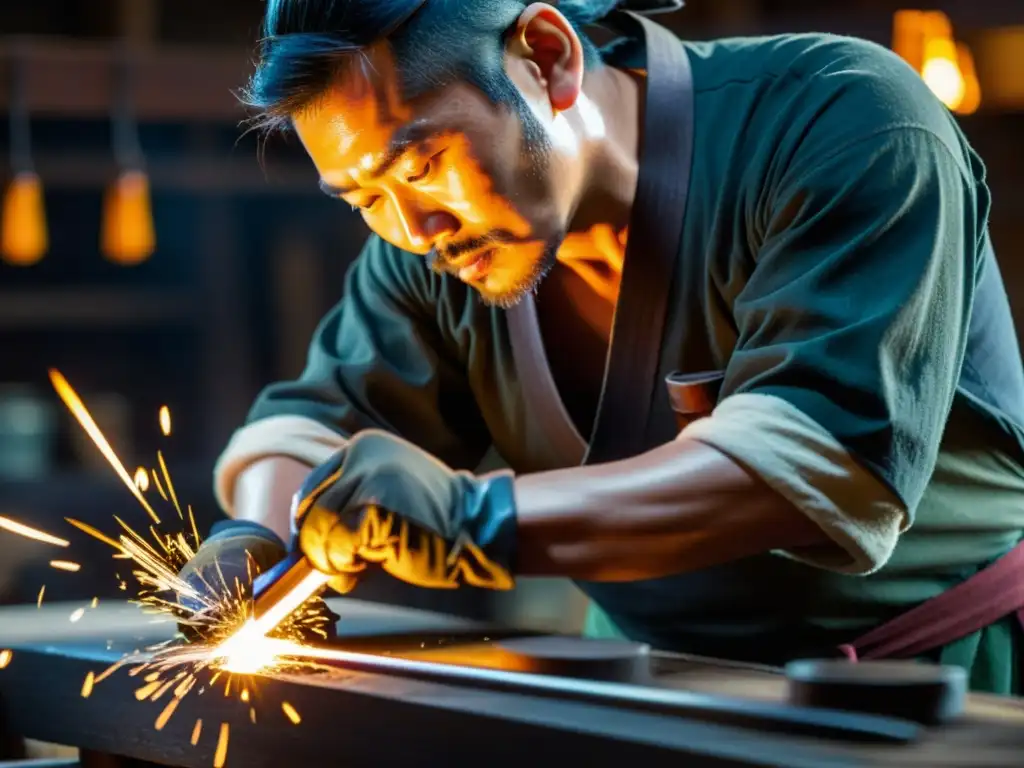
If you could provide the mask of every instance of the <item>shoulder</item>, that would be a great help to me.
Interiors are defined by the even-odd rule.
[[[952,116],[913,69],[895,53],[875,43],[863,39],[825,34],[799,34],[764,37],[727,39],[687,45],[694,67],[696,92],[743,91],[749,95],[750,122],[758,127],[755,141],[769,141],[785,158],[788,152],[817,153],[836,150],[877,136],[918,133],[944,145],[960,162],[964,172],[970,172],[970,151]]]

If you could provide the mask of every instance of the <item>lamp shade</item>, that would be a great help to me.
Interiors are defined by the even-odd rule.
[[[142,170],[125,170],[117,177],[107,190],[105,195],[101,236],[101,249],[106,259],[123,266],[135,266],[147,260],[155,250],[155,237],[148,176]]]
[[[40,262],[48,248],[48,235],[42,184],[37,174],[30,171],[23,171],[14,175],[4,193],[0,218],[0,257],[9,264],[19,266],[30,266]]]

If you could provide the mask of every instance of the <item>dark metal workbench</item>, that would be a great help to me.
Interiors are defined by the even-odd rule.
[[[840,738],[812,724],[839,722],[847,715],[788,707],[784,678],[774,670],[685,657],[658,656],[655,660],[655,689],[690,701],[683,715],[598,703],[594,700],[521,687],[468,684],[446,677],[453,665],[490,666],[488,644],[503,635],[501,629],[429,613],[349,601],[337,601],[342,647],[391,659],[436,662],[440,675],[413,676],[339,668],[322,673],[260,678],[252,689],[258,720],[250,722],[249,706],[219,693],[186,697],[165,729],[153,728],[163,703],[138,702],[132,693],[141,683],[122,670],[96,686],[88,700],[80,695],[86,672],[98,673],[124,653],[169,636],[170,628],[123,606],[101,606],[73,625],[67,620],[73,605],[0,610],[0,647],[13,649],[12,661],[0,674],[0,701],[7,730],[23,737],[82,748],[84,765],[139,765],[97,757],[113,755],[165,766],[212,766],[219,723],[231,725],[227,766],[399,765],[403,766],[518,765],[691,765],[829,768],[843,766],[1019,766],[1024,752],[1024,701],[972,696],[965,718],[942,728],[913,728],[909,740]],[[811,729],[772,725],[772,716],[806,718],[810,712]],[[302,715],[297,727],[281,716],[280,702],[289,701]],[[191,746],[189,738],[197,717],[206,724],[198,746]],[[574,680],[565,685],[597,690],[602,686]]]

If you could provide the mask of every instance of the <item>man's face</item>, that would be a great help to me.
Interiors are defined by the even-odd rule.
[[[543,121],[556,119],[544,113],[542,89],[531,88],[530,73],[521,63],[511,61],[509,75],[532,108],[525,119],[506,106],[494,105],[476,87],[460,82],[407,102],[399,97],[398,81],[387,52],[374,51],[365,70],[371,73],[361,89],[339,85],[315,106],[294,118],[295,129],[319,172],[323,190],[358,208],[369,226],[384,239],[406,251],[424,255],[435,270],[452,273],[477,290],[488,303],[509,307],[535,286],[555,262],[555,256],[565,234],[571,207],[577,154],[570,141],[544,139],[552,133]],[[532,122],[537,138],[530,140],[523,129]]]

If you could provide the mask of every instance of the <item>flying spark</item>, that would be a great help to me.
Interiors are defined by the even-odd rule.
[[[164,436],[169,436],[171,433],[171,415],[168,406],[164,405],[160,407],[158,415],[160,427]]]
[[[58,560],[52,560],[48,563],[53,568],[70,572],[77,572],[81,569],[81,565],[78,563],[70,561]]]
[[[293,724],[297,725],[301,722],[301,718],[299,714],[289,702],[286,701],[282,703],[281,707],[284,713]]]
[[[6,650],[0,650],[0,669],[6,668],[10,663],[13,657],[13,651],[4,649]]]
[[[225,763],[229,740],[229,723],[222,723],[221,725],[213,764],[215,768],[222,768]]]
[[[41,608],[46,587],[44,583],[41,587],[37,597],[37,608]]]
[[[142,681],[134,693],[137,701],[162,701],[163,706],[153,726],[160,731],[173,716],[181,700],[197,688],[200,696],[220,680],[225,695],[237,697],[248,705],[253,697],[251,673],[317,668],[321,665],[301,658],[310,634],[326,638],[327,619],[317,597],[288,606],[295,609],[270,633],[253,621],[249,584],[260,570],[251,561],[247,582],[232,581],[201,574],[200,585],[180,579],[181,568],[193,558],[201,542],[192,508],[180,504],[164,455],[157,452],[158,470],[139,467],[132,479],[76,393],[58,371],[50,371],[51,379],[59,395],[155,525],[137,530],[116,515],[112,518],[120,530],[112,535],[71,517],[64,518],[73,527],[113,549],[112,557],[129,562],[136,586],[133,602],[160,621],[174,621],[185,633],[188,644],[181,645],[182,635],[126,655],[98,675],[89,674],[83,682],[82,696],[90,696],[94,688],[124,666]],[[174,508],[184,525],[181,530],[170,533],[159,529],[160,517],[142,494],[152,480],[162,500]],[[227,723],[220,725],[214,766],[223,765],[227,755],[229,732]],[[282,705],[283,712],[295,725],[302,721],[293,706]],[[192,745],[199,743],[203,721],[197,720],[192,732]],[[246,647],[246,630],[258,631],[257,641]],[[165,435],[170,433],[169,410],[160,423]],[[79,607],[69,619],[78,622],[87,609]],[[128,590],[128,582],[117,574],[119,589]],[[256,722],[255,707],[250,706],[250,721]],[[94,597],[91,608],[99,603]]]
[[[118,457],[86,408],[81,399],[62,374],[52,368],[49,373],[51,382],[58,394],[100,451],[155,523],[160,524],[160,519],[135,485]]]
[[[6,517],[0,515],[0,528],[12,533],[47,544],[62,547],[68,547],[70,542],[66,540],[52,535]]]

